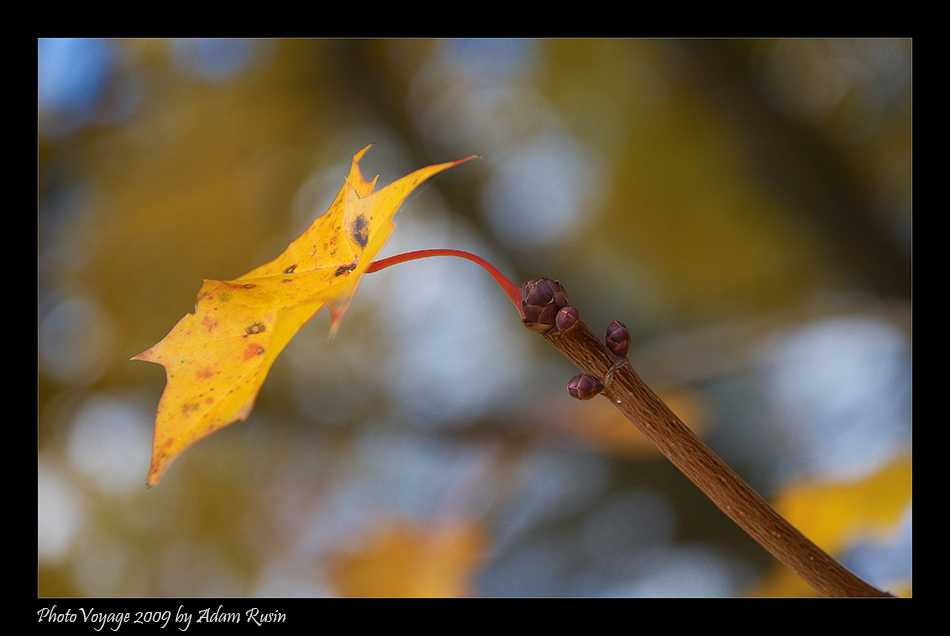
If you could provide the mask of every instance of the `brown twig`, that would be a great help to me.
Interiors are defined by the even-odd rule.
[[[616,342],[617,335],[608,330],[609,348],[580,320],[576,309],[567,306],[567,296],[560,284],[546,278],[524,284],[522,316],[526,327],[538,333],[589,377],[580,382],[575,377],[570,386],[572,395],[583,400],[599,393],[608,398],[660,451],[725,513],[762,546],[825,597],[892,597],[854,575],[812,542],[780,515],[692,432],[645,384],[626,360],[626,348]]]
[[[559,282],[544,278],[526,282],[520,289],[480,257],[456,250],[422,250],[382,260],[371,265],[367,272],[375,272],[398,262],[433,256],[458,256],[478,263],[494,277],[519,312],[526,328],[540,334],[583,372],[569,381],[568,390],[573,397],[584,400],[601,394],[608,398],[661,452],[724,512],[762,546],[825,597],[892,597],[854,575],[812,542],[780,515],[692,432],[641,380],[626,358],[630,345],[630,336],[625,326],[615,321],[608,326],[603,342],[580,319],[576,308],[569,306],[567,294]]]

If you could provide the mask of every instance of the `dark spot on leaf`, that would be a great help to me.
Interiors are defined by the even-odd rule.
[[[219,323],[220,322],[214,319],[209,316],[205,315],[202,320],[202,324],[206,329],[208,333],[212,332]]]
[[[195,403],[184,403],[181,410],[182,415],[186,416],[194,411],[199,408],[199,405]]]
[[[294,264],[285,269],[283,273],[288,274],[293,274],[296,268],[296,264]]]
[[[262,355],[265,351],[264,347],[253,343],[250,343],[244,353],[244,359],[247,360],[255,356]]]
[[[258,334],[263,332],[266,330],[266,326],[260,322],[256,322],[246,328],[246,332],[249,334]]]
[[[355,241],[359,244],[361,248],[365,248],[368,242],[369,224],[363,215],[359,215],[353,222],[350,227],[351,235],[354,241]]]
[[[242,286],[246,289],[251,289],[256,287],[256,285],[254,284],[245,284]]]
[[[338,267],[335,272],[334,276],[340,276],[348,273],[354,270],[357,266],[357,262],[352,262],[352,263]]]

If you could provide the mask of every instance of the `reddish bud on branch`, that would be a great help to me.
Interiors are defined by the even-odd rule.
[[[574,398],[580,400],[587,400],[592,398],[599,394],[604,387],[603,383],[598,379],[586,374],[580,374],[570,379],[567,386],[569,394]]]
[[[577,327],[579,323],[579,311],[574,307],[568,306],[561,309],[558,313],[555,321],[557,329],[559,332],[563,333]]]
[[[608,325],[605,335],[605,344],[613,353],[620,357],[627,357],[631,343],[631,339],[629,331],[626,326],[618,321],[613,321]]]
[[[559,311],[568,305],[568,299],[563,287],[558,281],[554,281],[548,278],[542,278],[524,283],[522,290],[522,312],[524,325],[529,329],[538,333],[545,333],[555,326],[556,318]]]

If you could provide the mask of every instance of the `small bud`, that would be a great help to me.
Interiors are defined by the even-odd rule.
[[[568,298],[560,282],[545,278],[525,282],[522,289],[522,305],[523,321],[526,327],[539,333],[544,333],[551,329],[555,324],[557,314],[560,310],[568,305]]]
[[[565,332],[575,327],[579,322],[579,311],[574,307],[568,306],[561,309],[556,316],[556,327],[559,332]]]
[[[605,344],[613,353],[622,358],[627,357],[631,343],[631,339],[629,331],[626,326],[618,321],[613,321],[607,326],[605,337]]]
[[[570,379],[567,386],[569,394],[574,398],[580,400],[587,400],[593,398],[601,392],[604,386],[601,381],[589,375],[581,374]]]

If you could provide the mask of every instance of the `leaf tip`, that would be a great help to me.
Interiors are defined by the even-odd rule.
[[[150,465],[146,480],[146,485],[147,489],[151,489],[159,483],[170,462],[166,457],[161,459],[153,459]]]
[[[361,158],[372,146],[376,145],[376,142],[371,142],[365,146],[360,150],[354,154],[353,158],[353,162],[357,164]]]
[[[450,162],[449,166],[453,167],[466,162],[477,159],[482,160],[485,158],[479,154],[473,154],[458,160]]]

